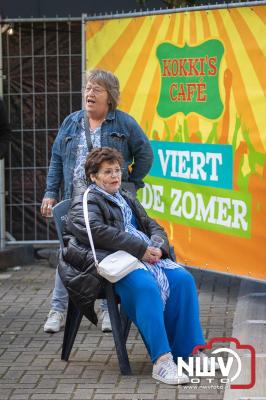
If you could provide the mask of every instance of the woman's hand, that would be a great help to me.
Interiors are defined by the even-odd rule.
[[[52,217],[52,208],[57,202],[57,200],[52,198],[43,198],[41,208],[41,212],[42,216],[46,217],[47,218]]]
[[[147,247],[146,251],[143,256],[142,259],[142,260],[147,262],[153,264],[159,261],[159,260],[162,256],[162,252],[160,248],[157,248],[149,246],[150,247]]]

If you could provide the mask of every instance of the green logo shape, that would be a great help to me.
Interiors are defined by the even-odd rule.
[[[199,114],[209,119],[216,119],[223,113],[223,106],[219,90],[219,73],[221,61],[224,51],[224,45],[218,40],[213,39],[205,42],[197,46],[191,47],[187,45],[181,48],[169,43],[163,43],[158,46],[156,54],[160,64],[161,74],[161,91],[157,107],[157,111],[160,116],[164,118],[168,117],[176,113],[181,112],[186,115],[192,112]]]

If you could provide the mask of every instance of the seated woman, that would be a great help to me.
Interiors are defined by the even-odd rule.
[[[115,284],[115,290],[120,299],[124,311],[139,329],[153,364],[152,377],[168,384],[180,384],[187,383],[189,379],[187,375],[178,376],[176,360],[178,356],[186,358],[191,354],[194,346],[205,343],[199,318],[199,310],[196,287],[192,275],[172,260],[169,251],[169,244],[166,233],[161,226],[148,216],[141,204],[128,192],[121,190],[121,180],[123,160],[122,156],[117,150],[106,147],[93,149],[88,155],[85,166],[85,173],[91,187],[88,197],[89,220],[97,255],[99,260],[109,254],[118,250],[125,250],[143,262],[144,268],[133,271]],[[88,266],[93,260],[83,215],[82,197],[74,199],[68,217],[67,225],[68,237],[68,244],[64,252],[64,260],[79,267],[85,259]],[[155,234],[164,239],[164,243],[160,249],[150,246],[150,237]]]

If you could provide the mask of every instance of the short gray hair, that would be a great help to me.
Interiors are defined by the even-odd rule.
[[[118,78],[111,72],[106,70],[98,69],[92,69],[86,73],[86,86],[89,81],[91,82],[95,82],[104,87],[108,93],[108,102],[110,102],[109,107],[110,105],[110,111],[114,111],[117,108],[119,100],[120,94],[120,87]]]

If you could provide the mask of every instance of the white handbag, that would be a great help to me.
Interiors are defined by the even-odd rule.
[[[96,268],[98,273],[110,282],[114,283],[118,281],[131,272],[139,268],[143,268],[143,264],[135,257],[129,253],[125,251],[121,250],[115,252],[111,254],[106,257],[99,263],[97,259],[93,240],[90,227],[88,213],[87,195],[90,190],[88,187],[83,196],[83,210],[86,227],[92,251],[95,263]]]

